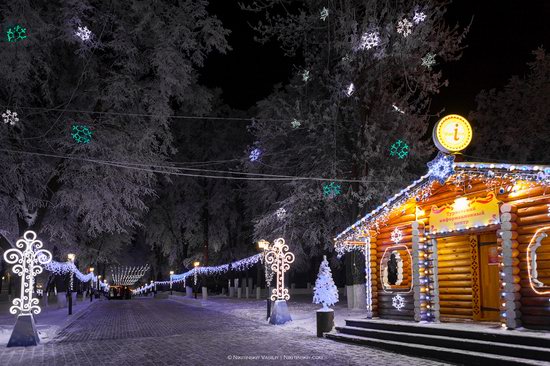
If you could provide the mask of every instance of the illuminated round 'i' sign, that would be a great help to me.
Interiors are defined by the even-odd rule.
[[[447,153],[455,153],[464,150],[470,143],[473,135],[471,125],[463,116],[452,114],[444,117],[440,120],[438,122],[434,128],[433,133],[433,139],[435,144],[440,151]]]

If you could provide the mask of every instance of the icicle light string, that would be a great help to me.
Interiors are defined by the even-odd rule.
[[[61,275],[66,274],[71,272],[82,282],[88,282],[90,281],[95,282],[99,279],[95,276],[93,272],[86,274],[84,274],[78,270],[74,263],[70,262],[58,262],[52,260],[51,262],[44,264],[44,268],[49,271],[57,275]],[[109,285],[99,282],[101,287],[108,289]]]
[[[255,177],[256,176],[245,176],[241,177],[237,176],[212,175],[184,173],[178,171],[160,170],[163,169],[186,169],[166,166],[156,166],[153,164],[139,164],[141,165],[154,167],[152,168],[146,168],[138,166],[138,163],[129,163],[109,161],[71,156],[36,152],[22,151],[7,149],[0,149],[2,152],[18,154],[38,156],[88,162],[103,165],[129,169],[154,173],[182,176],[193,177],[217,179],[240,180],[261,181],[324,181],[348,183],[389,183],[385,180],[372,180],[370,181],[347,179],[313,177],[289,176],[279,176],[279,175]],[[208,172],[208,170],[196,169],[200,171]],[[233,173],[224,170],[223,173]],[[242,174],[258,174],[256,173],[243,173]]]
[[[170,275],[170,280],[164,281],[154,281],[133,291],[134,294],[139,294],[153,288],[157,285],[165,285],[183,282],[186,282],[187,278],[192,278],[195,274],[203,276],[219,275],[227,272],[231,269],[233,271],[245,271],[262,260],[263,254],[260,253],[228,264],[206,267],[196,267],[182,274],[174,274]]]

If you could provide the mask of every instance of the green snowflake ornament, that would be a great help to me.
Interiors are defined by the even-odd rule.
[[[9,42],[16,42],[21,41],[27,38],[26,28],[24,28],[19,25],[15,25],[15,26],[8,28],[6,32],[7,40]]]
[[[334,182],[329,182],[331,183],[325,183],[323,186],[323,193],[324,197],[330,198],[334,198],[341,194],[341,185]]]
[[[403,159],[408,156],[409,152],[409,147],[407,143],[405,141],[401,140],[397,140],[395,143],[390,146],[390,156],[394,156],[400,159]]]
[[[76,125],[72,125],[71,131],[72,131],[71,135],[75,142],[79,143],[86,144],[91,142],[93,132],[88,126],[84,125],[78,125],[74,124]]]

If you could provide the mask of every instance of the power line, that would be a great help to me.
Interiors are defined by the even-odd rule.
[[[258,120],[278,122],[290,122],[290,119],[259,118],[255,117],[230,117],[208,116],[175,115],[163,115],[144,113],[133,113],[115,112],[103,111],[81,110],[77,109],[55,108],[27,107],[20,107],[22,106],[13,107],[2,105],[2,108],[6,108],[39,111],[45,113],[53,111],[57,111],[75,113],[109,115],[117,116],[136,117],[154,117],[156,118],[161,117],[169,119],[205,120],[216,120],[239,121],[249,121]]]
[[[169,171],[175,167],[161,166],[156,166],[153,164],[133,163],[129,163],[71,156],[55,154],[34,152],[13,150],[9,149],[0,149],[0,151],[8,153],[54,158],[88,162],[97,164],[146,172],[190,177],[216,179],[238,180],[251,181],[326,181],[346,183],[386,183],[389,181],[368,181],[348,179],[313,177],[289,176],[279,176],[275,175],[261,176],[233,176],[221,175],[199,174],[185,173],[178,171]],[[151,166],[154,168],[145,168],[142,166]],[[232,173],[225,171],[220,171],[220,173]],[[203,171],[200,168],[195,171]],[[210,170],[204,170],[206,173]],[[249,173],[252,174],[260,174],[258,173]]]

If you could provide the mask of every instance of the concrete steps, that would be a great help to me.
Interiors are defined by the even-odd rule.
[[[346,320],[346,326],[336,328],[337,333],[325,333],[326,338],[390,350],[394,352],[435,359],[466,365],[550,365],[550,339],[524,335],[466,330],[412,323],[395,323],[376,320]]]

